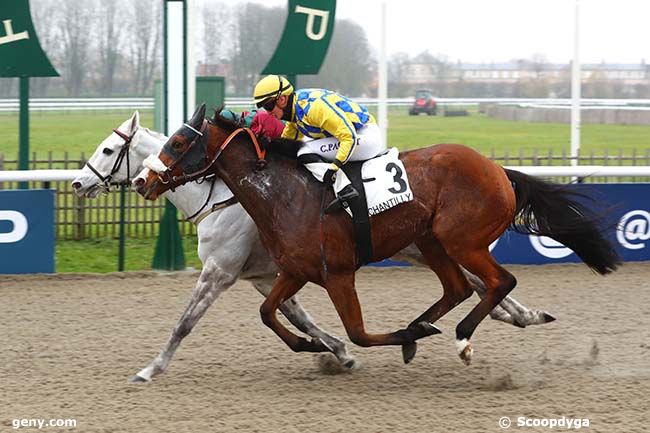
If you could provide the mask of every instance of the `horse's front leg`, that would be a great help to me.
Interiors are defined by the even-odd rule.
[[[305,280],[299,279],[283,271],[281,271],[274,283],[273,288],[260,308],[260,313],[263,323],[270,328],[295,352],[324,352],[329,350],[320,339],[307,340],[292,333],[278,320],[276,312],[283,302],[291,298],[306,284]]]
[[[174,354],[181,342],[192,330],[197,323],[220,294],[232,286],[237,279],[239,275],[222,270],[214,259],[210,258],[205,262],[201,273],[192,294],[191,300],[175,326],[168,340],[158,355],[153,359],[151,363],[129,379],[130,383],[146,382],[151,381],[153,377],[164,372],[167,368]]]
[[[338,338],[329,334],[318,326],[313,320],[307,311],[306,312],[298,301],[297,294],[282,303],[279,308],[283,315],[298,329],[311,337],[319,339],[336,357],[341,364],[347,368],[353,368],[356,364],[355,358],[348,353],[345,343]],[[268,297],[273,286],[274,278],[268,277],[250,279],[254,286],[263,296]]]
[[[367,333],[364,326],[361,308],[354,284],[354,272],[347,274],[329,274],[325,286],[329,296],[352,342],[363,347],[386,345],[407,345],[412,344],[417,340],[441,332],[434,325],[422,322],[408,328],[385,334],[371,334]]]

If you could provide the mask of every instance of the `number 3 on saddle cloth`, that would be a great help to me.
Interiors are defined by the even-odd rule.
[[[360,194],[358,200],[351,200],[344,209],[353,217],[355,240],[359,267],[368,263],[372,257],[372,248],[370,224],[370,216],[376,215],[400,204],[414,200],[404,166],[399,158],[399,154],[396,148],[392,148],[383,154],[366,161],[356,162],[349,162],[342,167],[354,187]]]

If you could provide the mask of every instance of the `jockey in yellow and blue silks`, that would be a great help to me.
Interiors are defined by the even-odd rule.
[[[276,75],[269,75],[260,80],[255,87],[254,96],[256,105],[265,109],[275,117],[287,122],[281,137],[300,140],[304,142],[297,154],[317,179],[327,184],[333,184],[340,198],[348,199],[358,196],[345,174],[339,171],[342,166],[349,161],[363,161],[374,157],[384,152],[386,148],[375,120],[365,107],[335,92],[323,89],[301,89],[294,91],[293,87],[286,78]]]

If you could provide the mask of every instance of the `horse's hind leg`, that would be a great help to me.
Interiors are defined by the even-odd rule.
[[[485,296],[457,326],[456,331],[456,342],[460,357],[467,364],[471,363],[472,350],[469,340],[478,325],[496,305],[500,303],[504,298],[516,285],[516,278],[497,263],[486,248],[466,251],[460,250],[451,256],[471,272],[481,278],[487,288],[487,292]]]
[[[511,324],[518,327],[525,327],[531,325],[543,324],[556,320],[553,316],[546,311],[530,309],[510,296],[506,296],[503,301],[490,312],[490,316],[492,319]],[[402,260],[406,260],[414,264],[428,265],[421,253],[414,243],[399,253],[397,259]],[[487,291],[482,281],[472,274],[463,269],[463,272],[468,280],[473,291],[477,293],[481,298],[485,297]]]
[[[353,368],[356,363],[355,358],[348,353],[345,343],[336,337],[329,334],[318,326],[313,320],[307,311],[305,311],[299,302],[296,294],[282,303],[279,308],[283,315],[298,329],[311,337],[320,339],[323,343],[336,357],[341,364],[348,368]],[[263,296],[267,297],[271,291],[275,278],[266,277],[250,279],[255,287]]]

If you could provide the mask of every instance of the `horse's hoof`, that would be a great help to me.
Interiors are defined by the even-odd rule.
[[[521,328],[525,328],[526,326],[526,324],[520,321],[515,317],[513,315],[513,319],[512,324],[516,327]]]
[[[407,364],[411,362],[411,361],[414,357],[417,351],[417,343],[413,342],[408,344],[402,345],[402,349],[403,359],[404,363]]]
[[[146,383],[150,381],[138,375],[133,375],[135,376],[131,376],[128,380],[128,383],[135,384]]]
[[[465,365],[470,366],[473,353],[473,349],[471,345],[467,339],[463,339],[458,341],[457,339],[456,344],[460,359],[464,362]]]
[[[408,329],[413,331],[415,334],[415,339],[423,338],[428,336],[442,333],[442,331],[431,323],[425,321],[421,321],[411,326],[411,324]]]
[[[552,322],[556,320],[556,318],[548,313],[544,312],[543,315],[544,323],[548,323]]]
[[[356,369],[358,365],[357,361],[354,359],[349,359],[342,364],[343,366],[344,367],[350,370]]]

